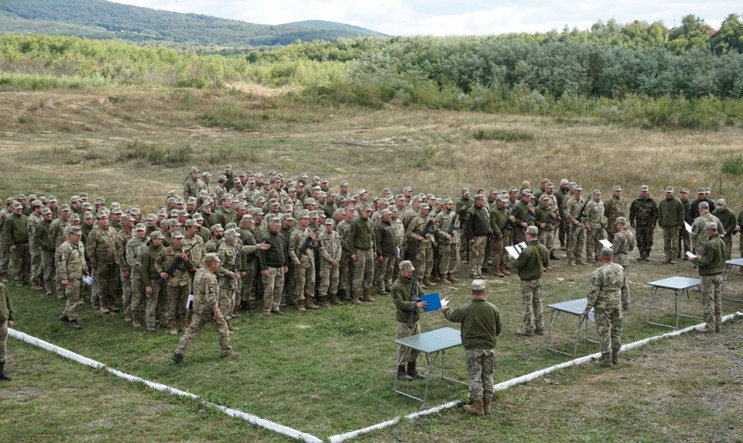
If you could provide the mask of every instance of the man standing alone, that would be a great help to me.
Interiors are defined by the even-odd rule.
[[[608,248],[603,248],[600,253],[599,259],[603,265],[592,272],[586,307],[582,315],[587,316],[592,308],[594,309],[602,356],[598,363],[600,366],[607,367],[618,364],[618,357],[621,346],[622,319],[621,296],[624,283],[624,270],[621,266],[612,262],[613,256],[612,250]]]

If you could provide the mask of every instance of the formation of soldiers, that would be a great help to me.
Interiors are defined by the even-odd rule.
[[[133,326],[155,331],[158,324],[175,334],[189,326],[187,304],[196,272],[204,266],[205,253],[218,253],[219,308],[232,332],[235,328],[230,320],[245,311],[260,310],[264,316],[283,315],[285,306],[294,305],[299,312],[348,303],[374,302],[373,287],[380,296],[389,293],[400,261],[412,260],[421,289],[456,281],[460,264],[466,265],[471,278],[481,278],[486,271],[501,279],[511,274],[505,247],[524,241],[527,227],[537,226],[539,241],[556,261],[558,248],[566,251],[568,266],[598,261],[602,238],[614,241],[615,261],[627,269],[626,255],[636,244],[641,261],[649,260],[655,227],[663,229],[665,262],[672,264],[686,250],[698,251],[705,243],[704,226],[715,219],[730,258],[733,236],[741,231],[743,211],[736,216],[723,199],[711,201],[708,189],[700,189],[696,200],[689,200],[688,189],[680,189],[680,199],[669,186],[664,199],[657,203],[643,185],[637,198],[630,203],[617,185],[605,200],[597,188],[585,199],[581,185],[562,179],[558,188],[546,178],[535,191],[527,181],[511,189],[489,191],[463,189],[456,199],[414,192],[408,185],[398,195],[385,188],[377,199],[363,188],[351,193],[348,182],[342,179],[332,190],[329,181],[303,174],[293,180],[276,173],[233,172],[229,164],[213,184],[211,174],[192,166],[181,190],[170,190],[160,210],[145,216],[138,205],[124,206],[80,193],[62,204],[53,196],[19,195],[8,199],[0,215],[0,272],[5,282],[9,277],[9,262],[12,257],[15,282],[67,300],[61,320],[80,330],[76,309],[86,301],[103,314],[122,311]],[[629,304],[629,293],[623,295],[623,303]]]

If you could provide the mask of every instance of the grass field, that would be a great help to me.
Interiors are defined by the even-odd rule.
[[[559,120],[529,117],[416,110],[303,107],[280,97],[255,94],[177,90],[140,91],[120,89],[33,92],[5,91],[0,110],[0,195],[34,192],[66,198],[81,191],[125,204],[141,203],[146,213],[158,206],[169,189],[179,189],[191,163],[217,175],[226,162],[239,170],[279,170],[292,177],[304,172],[329,178],[332,184],[347,178],[353,190],[364,187],[373,194],[411,184],[415,190],[456,197],[461,187],[501,188],[529,180],[570,178],[591,189],[621,184],[630,200],[640,184],[648,183],[657,199],[664,186],[713,187],[713,199],[723,195],[736,212],[743,206],[743,183],[719,173],[721,160],[743,149],[740,130],[728,127],[716,132],[665,132],[606,125],[589,119]],[[135,331],[117,315],[103,316],[83,306],[80,316],[85,329],[76,332],[57,320],[63,302],[25,289],[17,290],[9,284],[18,315],[16,328],[126,372],[195,393],[208,401],[245,411],[324,438],[413,412],[420,405],[393,392],[395,319],[389,296],[359,307],[348,306],[266,319],[255,315],[240,317],[232,345],[244,354],[236,361],[219,360],[215,333],[205,329],[182,366],[168,365],[178,337]],[[655,441],[701,440],[736,441],[743,437],[735,418],[741,391],[740,320],[724,325],[722,336],[710,337],[693,334],[628,353],[619,367],[606,371],[589,366],[570,369],[499,394],[497,414],[485,419],[470,418],[457,409],[365,436],[366,440],[474,441],[493,438],[516,441],[617,439]],[[202,408],[196,402],[174,399],[11,341],[7,370],[16,380],[1,386],[0,423],[11,440],[24,442],[45,434],[61,441],[127,439],[143,441],[204,440],[280,441],[284,438]],[[544,337],[525,339],[512,334],[521,321],[517,279],[488,279],[488,297],[500,307],[505,327],[496,351],[496,383],[564,361],[568,358],[545,351]],[[631,279],[634,303],[625,320],[624,343],[667,332],[644,322],[650,281],[673,275],[694,276],[689,264],[661,265],[662,243],[657,236],[651,263],[631,262]],[[543,279],[545,304],[585,297],[591,267],[568,268],[564,259]],[[432,383],[430,405],[463,397],[466,388],[448,383]],[[554,340],[561,348],[570,349],[573,320],[560,318]],[[467,300],[467,280],[435,289],[457,303]],[[461,349],[449,353],[447,372],[458,379],[467,379]],[[671,295],[662,293],[655,311],[664,321],[671,321]],[[694,290],[682,306],[685,314],[701,314],[699,295]],[[423,316],[423,331],[449,325],[438,313]],[[743,277],[732,273],[726,291],[743,295]],[[595,345],[581,344],[579,356],[598,351]],[[740,304],[724,303],[724,314],[741,310]]]

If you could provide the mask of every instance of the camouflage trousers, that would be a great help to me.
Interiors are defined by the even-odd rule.
[[[30,278],[32,282],[34,281],[41,280],[43,276],[42,266],[41,259],[41,251],[40,247],[35,245],[36,244],[31,243],[29,248],[30,252]]]
[[[715,325],[721,325],[722,285],[723,281],[722,274],[708,276],[701,276],[701,283],[702,299],[704,311],[704,318],[707,329],[715,329]]]
[[[596,325],[602,354],[610,353],[614,350],[618,351],[621,347],[621,334],[623,326],[622,310],[620,306],[613,308],[594,308],[595,312]]]
[[[679,229],[675,226],[669,227],[662,227],[664,243],[664,253],[666,262],[671,261],[672,259],[677,257],[678,251],[677,249],[679,240],[678,237],[679,233]]]
[[[399,345],[397,353],[397,367],[406,363],[416,363],[420,352],[418,351],[406,346]],[[413,328],[410,328],[406,322],[397,322],[397,339],[405,338],[420,334],[420,327],[418,322],[415,322]]]
[[[338,290],[339,274],[339,266],[332,266],[332,262],[328,262],[324,259],[320,266],[320,281],[318,289],[321,296],[333,294],[337,294]]]
[[[138,271],[132,271],[131,278],[131,300],[129,306],[129,313],[143,311],[143,302],[145,299],[145,293],[144,284]]]
[[[725,247],[725,257],[726,261],[731,259],[732,250],[733,246],[732,235],[725,235],[725,236],[721,238]]]
[[[352,291],[360,291],[363,289],[370,289],[372,286],[374,263],[372,250],[357,250],[356,255],[357,259],[353,264],[353,274]]]
[[[600,252],[603,247],[599,241],[604,239],[604,235],[603,228],[599,227],[592,227],[591,230],[586,230],[586,254],[587,260],[598,260]]]
[[[306,263],[295,267],[295,292],[294,294],[295,300],[304,300],[307,298],[314,296],[315,284],[315,266],[314,261],[310,260]]]
[[[475,236],[472,243],[470,243],[470,275],[472,276],[481,275],[483,265],[485,258],[485,249],[487,238],[487,236]]]
[[[479,400],[485,398],[492,398],[494,385],[493,376],[495,364],[494,349],[467,349],[465,353],[469,379],[469,396],[471,400]]]
[[[353,269],[354,263],[350,259],[350,255],[345,251],[343,251],[339,265],[339,289],[346,291],[350,289],[350,285],[353,279]]]
[[[97,295],[100,303],[100,308],[108,308],[109,305],[115,305],[115,292],[117,276],[117,269],[115,263],[105,263],[99,262],[93,272],[93,277],[96,282]]]
[[[7,321],[3,321],[5,322],[0,323],[0,363],[5,363],[7,355],[7,344],[8,328]]]
[[[165,314],[163,319],[166,325],[169,325],[175,322],[177,318],[182,321],[187,318],[187,313],[186,304],[190,290],[190,284],[183,285],[167,286],[167,302]],[[222,292],[220,288],[220,299]]]
[[[119,279],[121,284],[122,294],[122,311],[127,315],[131,313],[130,307],[131,303],[132,296],[131,271],[129,277],[125,278],[123,273],[120,269],[120,274]]]
[[[219,293],[218,306],[225,320],[230,320],[235,306],[236,295],[239,294],[239,287],[236,285],[240,278],[230,279],[228,277],[225,279],[219,278]]]
[[[9,269],[10,257],[10,251],[9,247],[10,247],[9,243],[4,239],[4,234],[0,232],[0,238],[2,238],[0,241],[0,273],[7,274]]]
[[[194,312],[190,323],[187,329],[181,338],[175,350],[175,353],[184,356],[188,353],[188,349],[198,333],[202,329],[205,324],[210,323],[214,325],[217,331],[218,335],[219,344],[222,356],[229,355],[232,351],[230,344],[229,332],[225,318],[222,316],[217,320],[213,320],[213,313],[209,310],[205,312]]]
[[[383,256],[382,260],[376,260],[375,278],[376,282],[376,286],[379,291],[382,291],[391,287],[394,274],[396,258],[394,254]]]
[[[30,250],[28,244],[22,244],[20,245],[16,245],[16,249],[11,252],[12,262],[15,275],[15,282],[25,284],[29,283],[30,279],[31,261]]]
[[[586,240],[586,234],[583,225],[579,226],[571,225],[571,226],[568,232],[567,255],[569,262],[581,262],[585,248]]]
[[[262,275],[262,282],[264,290],[263,296],[264,300],[264,312],[269,312],[272,310],[279,310],[284,286],[284,273],[282,268],[268,268],[268,276]]]
[[[444,276],[448,273],[454,273],[456,270],[458,261],[458,247],[456,243],[451,243],[447,245],[445,241],[439,244],[439,274]]]
[[[631,304],[631,294],[629,282],[629,264],[620,264],[623,268],[624,272],[624,285],[622,289],[621,299],[623,304]]]
[[[242,275],[241,279],[242,281],[241,283],[240,300],[244,302],[251,301],[255,300],[255,296],[253,292],[254,287],[254,283],[256,272],[256,261],[245,262],[245,268],[242,272],[246,275]]]
[[[54,265],[54,253],[46,251],[41,251],[42,272],[43,286],[46,291],[51,294],[54,289],[54,279],[56,271]]]
[[[540,233],[539,231],[538,239],[539,243],[546,247],[551,255],[554,248],[554,230],[547,230],[543,229]]]
[[[433,260],[433,248],[430,242],[427,241],[420,244],[418,247],[413,261],[414,265],[418,271],[418,274],[421,279],[430,277],[432,273],[434,261]]]
[[[159,307],[165,304],[161,302],[160,297],[166,289],[158,284],[157,281],[151,283],[152,293],[146,295],[147,298],[145,312],[145,318],[148,329],[155,328]],[[162,315],[161,319],[165,317]]]
[[[654,229],[649,225],[639,225],[639,223],[636,227],[636,237],[637,247],[641,257],[649,257],[652,248],[653,242],[653,233]]]
[[[508,255],[505,251],[506,241],[507,236],[505,234],[500,238],[495,238],[492,245],[493,251],[492,256],[493,264],[497,266],[498,265],[506,265],[508,262]]]
[[[677,258],[682,258],[683,254],[687,251],[691,251],[691,241],[689,232],[683,227],[679,231],[679,235],[677,245],[678,254],[677,252]]]
[[[63,314],[71,321],[77,320],[77,308],[79,304],[81,296],[81,278],[73,278],[68,280],[68,285],[63,287],[67,298],[65,307]]]
[[[534,279],[532,280],[521,280],[520,285],[522,302],[523,320],[523,330],[527,332],[537,331],[542,332],[544,328],[542,299],[541,296],[541,279]]]

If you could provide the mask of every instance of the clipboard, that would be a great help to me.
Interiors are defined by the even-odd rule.
[[[439,293],[435,293],[427,294],[421,296],[421,301],[428,303],[424,311],[425,312],[430,312],[438,310],[442,307],[441,301],[439,297]]]

